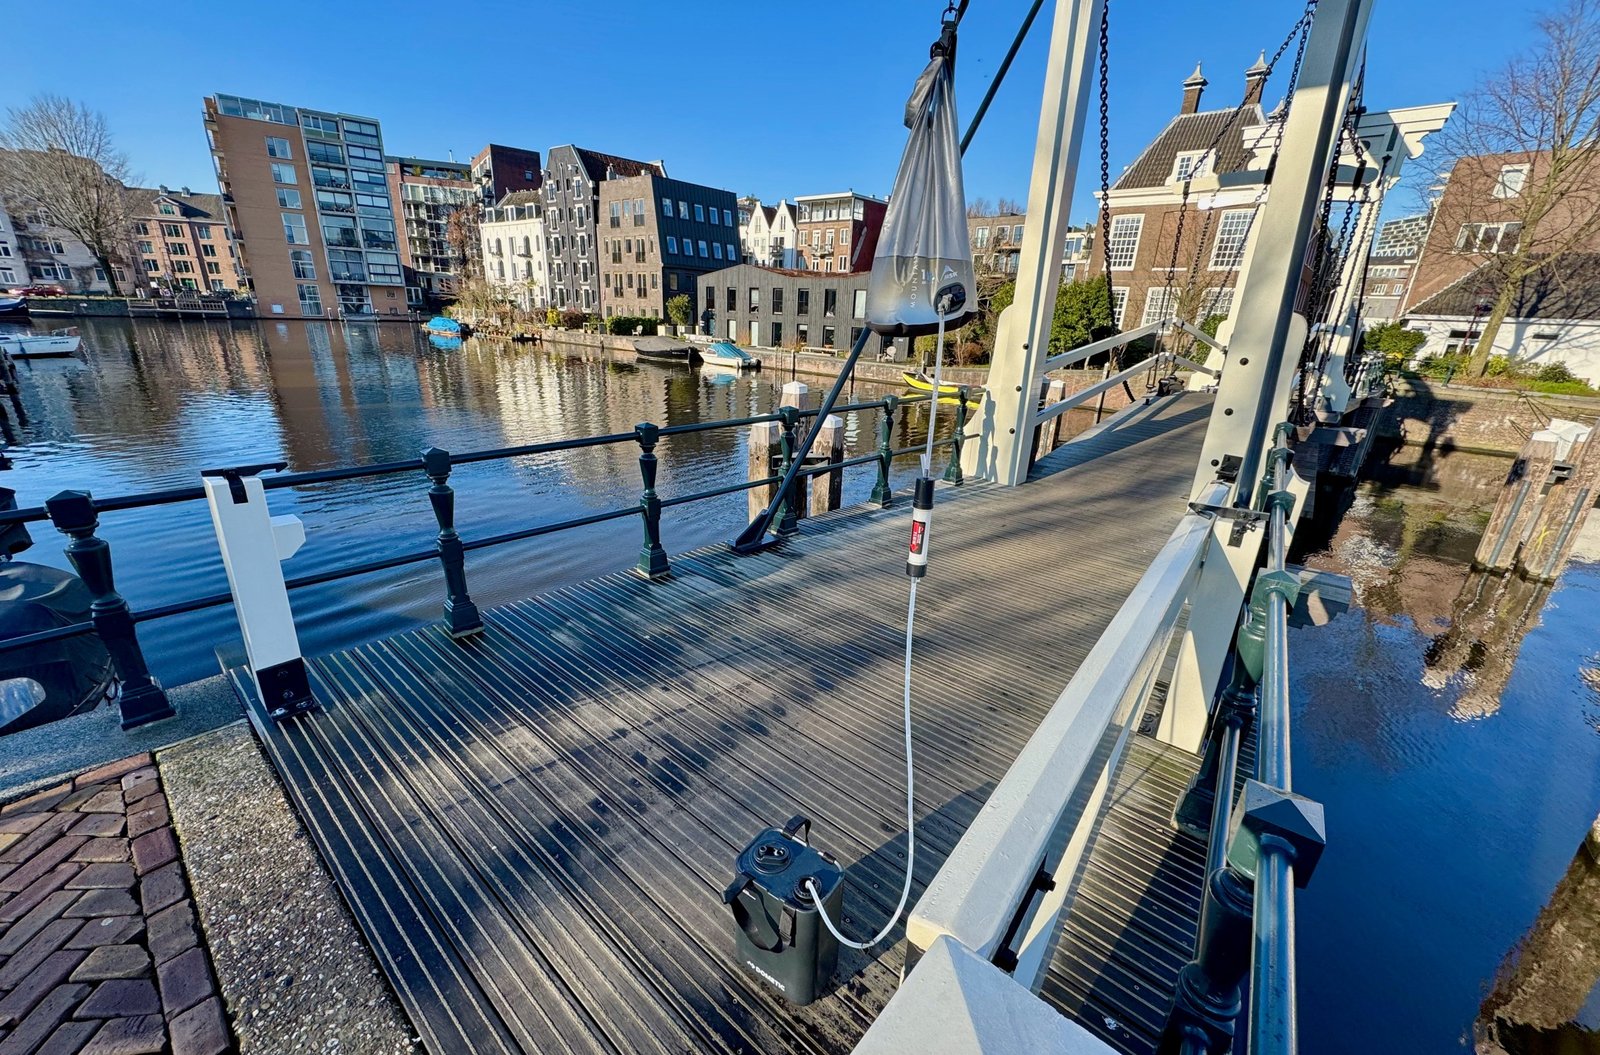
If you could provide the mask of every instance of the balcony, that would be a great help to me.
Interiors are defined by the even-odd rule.
[[[324,230],[324,244],[330,248],[338,248],[361,249],[361,244],[353,232],[332,232]]]

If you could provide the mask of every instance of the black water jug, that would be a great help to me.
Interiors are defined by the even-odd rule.
[[[838,942],[822,921],[806,881],[813,882],[831,919],[839,921],[842,915],[843,872],[835,858],[809,844],[810,820],[797,815],[781,828],[769,828],[757,835],[737,857],[735,878],[723,895],[734,915],[735,960],[800,1006],[811,1002],[826,989],[837,966]]]

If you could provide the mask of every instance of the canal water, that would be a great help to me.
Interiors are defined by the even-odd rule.
[[[64,488],[87,489],[100,498],[197,483],[199,469],[282,460],[293,472],[414,458],[429,445],[460,452],[630,431],[640,421],[670,426],[768,413],[788,373],[772,369],[736,376],[724,369],[625,362],[599,351],[473,340],[442,351],[408,325],[165,323],[95,320],[82,325],[86,351],[78,358],[19,362],[22,418],[7,405],[13,467],[0,478],[26,507]],[[641,488],[637,444],[631,443],[469,465],[453,472],[459,531],[471,539],[638,504]],[[284,566],[291,577],[426,548],[437,531],[426,494],[431,483],[419,472],[272,492],[273,512],[298,514],[307,527],[307,544]],[[105,513],[100,534],[111,543],[119,587],[136,611],[227,589],[204,502]],[[436,561],[295,591],[292,598],[305,652],[314,655],[439,618],[444,584]],[[641,522],[631,517],[469,553],[469,585],[479,605],[502,603],[549,588],[633,565],[641,548]],[[733,484],[746,478],[748,428],[732,428],[663,439],[657,492],[665,499]],[[216,673],[215,644],[238,635],[230,607],[142,624],[140,634],[158,677],[170,686]],[[732,537],[747,523],[747,495],[738,493],[665,510],[662,537],[670,554]],[[846,414],[847,457],[876,450],[879,414],[875,411]],[[65,568],[61,538],[47,523],[31,526],[36,545],[20,558]],[[896,447],[919,443],[925,434],[925,405],[897,414]],[[877,473],[871,464],[846,471],[845,503],[865,501]],[[904,391],[860,382],[844,394],[855,402]],[[907,486],[918,468],[916,454],[895,460],[893,483]],[[830,379],[802,377],[818,399]],[[939,433],[948,433],[954,408],[944,407]]]
[[[1459,455],[1447,472],[1381,474],[1406,485],[1370,487],[1359,495],[1331,538],[1311,539],[1304,563],[1352,576],[1356,606],[1324,627],[1291,631],[1294,788],[1326,805],[1329,846],[1298,905],[1302,1053],[1600,1052],[1600,919],[1573,920],[1571,906],[1600,900],[1600,883],[1586,877],[1588,900],[1555,893],[1570,870],[1589,878],[1593,860],[1580,847],[1600,804],[1600,564],[1573,561],[1554,588],[1471,571],[1470,560],[1509,460]],[[1540,919],[1545,940],[1523,944]]]
[[[1501,1047],[1486,1046],[1485,1006],[1528,1019],[1524,965],[1548,962],[1548,921],[1575,902],[1570,876],[1583,870],[1582,839],[1600,804],[1600,565],[1574,562],[1553,590],[1474,574],[1468,563],[1506,461],[1460,454],[1436,465],[1392,464],[1323,538],[1302,532],[1305,563],[1352,576],[1356,606],[1327,626],[1292,632],[1296,790],[1326,803],[1330,846],[1299,907],[1302,1052],[1530,1052],[1550,1050],[1513,1022],[1494,1027]],[[601,353],[471,341],[456,351],[439,351],[405,326],[89,322],[82,358],[22,365],[23,423],[9,406],[13,468],[0,477],[29,506],[68,486],[108,496],[194,483],[199,468],[284,459],[294,471],[406,459],[433,444],[456,452],[629,430],[637,421],[674,425],[768,412],[776,403],[777,371],[741,376],[617,361]],[[626,445],[461,467],[454,475],[460,528],[468,539],[637,503],[637,446]],[[274,492],[274,508],[303,518],[309,540],[286,569],[301,574],[428,546],[435,530],[421,473]],[[141,609],[226,588],[203,503],[106,513],[101,533],[112,543],[121,590]],[[296,591],[293,601],[306,652],[314,654],[438,618],[443,586],[434,563]],[[641,536],[632,517],[468,555],[473,596],[487,606],[633,564]],[[227,608],[146,624],[140,630],[158,674],[170,685],[215,673],[214,645],[237,634]],[[659,491],[667,498],[740,481],[746,469],[746,429],[663,440]],[[747,520],[742,493],[667,511],[666,547],[674,553],[731,537]],[[1538,1038],[1565,1022],[1566,1051],[1600,1051],[1589,1030],[1600,1024],[1596,974],[1581,966],[1565,968],[1568,997],[1544,1010]],[[42,524],[25,558],[64,567],[59,536]],[[849,455],[875,446],[876,414],[848,418]],[[869,466],[846,474],[846,503],[864,501],[874,477]],[[898,429],[897,447],[920,439],[924,412],[914,410]],[[917,464],[912,456],[895,463],[896,485],[908,483]],[[851,394],[866,400],[892,391],[862,383]]]

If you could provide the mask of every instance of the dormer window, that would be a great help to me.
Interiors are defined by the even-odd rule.
[[[1211,155],[1209,151],[1199,150],[1195,151],[1184,151],[1177,154],[1172,177],[1172,182],[1183,182],[1207,174],[1211,166]]]
[[[177,210],[173,205],[162,201],[158,206],[158,213],[165,215],[177,215]]]
[[[1529,173],[1529,165],[1524,164],[1502,166],[1493,191],[1493,197],[1500,199],[1517,198],[1522,192]]]

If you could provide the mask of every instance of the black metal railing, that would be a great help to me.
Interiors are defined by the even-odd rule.
[[[802,479],[872,463],[878,467],[871,502],[889,505],[891,459],[921,449],[921,445],[892,448],[893,416],[898,407],[930,401],[929,395],[901,398],[892,396],[833,407],[835,413],[882,410],[885,423],[877,450],[860,456],[801,465],[797,461],[800,422],[820,414],[784,406],[769,414],[665,427],[643,422],[630,431],[459,453],[431,447],[416,459],[264,476],[260,480],[267,491],[417,473],[429,482],[425,492],[438,529],[431,546],[288,578],[285,587],[294,590],[434,560],[440,563],[445,585],[444,626],[452,636],[465,637],[483,628],[482,617],[470,595],[465,566],[465,553],[629,517],[640,517],[644,538],[635,568],[647,578],[660,581],[671,574],[661,526],[662,510],[783,483],[783,522],[790,535],[798,529]],[[93,596],[89,620],[1,640],[0,655],[94,633],[105,643],[122,686],[120,701],[125,728],[173,714],[165,693],[150,670],[138,640],[137,626],[151,621],[228,605],[232,593],[220,592],[134,611],[115,588],[110,544],[96,534],[101,514],[205,500],[205,488],[196,485],[97,499],[85,491],[62,491],[43,505],[0,511],[0,528],[48,521],[70,539],[65,553]],[[638,444],[642,490],[638,503],[469,540],[462,537],[455,522],[455,491],[449,477],[458,466],[626,444]],[[662,439],[771,422],[783,425],[785,456],[780,474],[668,497],[657,494],[658,445]],[[935,444],[952,449],[945,480],[961,483],[959,463],[968,399],[963,389],[956,434]]]
[[[1287,627],[1299,589],[1299,578],[1286,567],[1286,552],[1295,500],[1289,489],[1289,425],[1280,425],[1253,509],[1266,524],[1266,562],[1257,574],[1233,647],[1230,677],[1214,705],[1202,768],[1177,808],[1177,825],[1206,841],[1207,878],[1194,959],[1181,970],[1159,1051],[1166,1053],[1221,1055],[1232,1051],[1248,976],[1250,1003],[1247,1049],[1252,1055],[1292,1055],[1297,1049],[1294,888],[1307,882],[1325,843],[1322,805],[1292,792]],[[1256,734],[1255,771],[1236,796],[1243,743],[1253,728]]]

